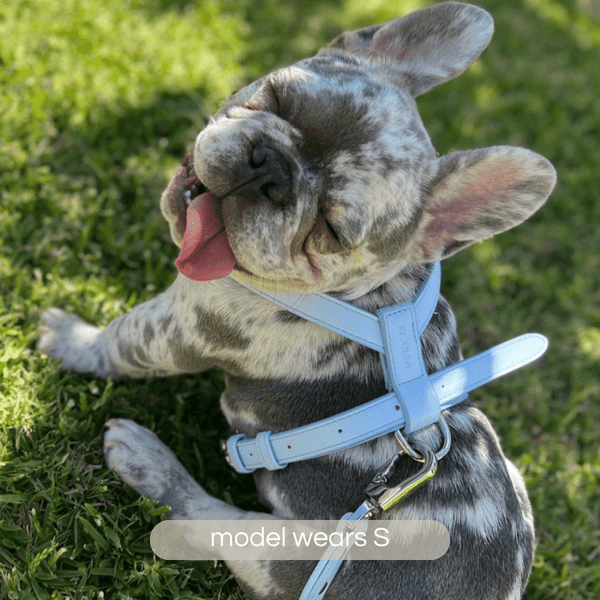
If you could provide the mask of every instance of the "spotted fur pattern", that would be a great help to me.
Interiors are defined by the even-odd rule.
[[[523,221],[543,204],[555,183],[554,168],[541,156],[520,148],[496,147],[438,157],[417,112],[414,97],[464,71],[488,44],[494,26],[487,12],[467,4],[447,3],[424,9],[390,23],[344,34],[315,57],[276,71],[252,84],[228,100],[199,135],[190,158],[199,180],[220,200],[227,237],[239,266],[226,278],[205,282],[190,281],[180,274],[169,289],[101,330],[57,308],[44,312],[39,349],[62,361],[65,368],[107,377],[144,377],[195,373],[217,366],[231,374],[231,382],[220,401],[231,429],[252,436],[263,430],[280,431],[306,424],[367,402],[386,393],[379,355],[373,351],[290,314],[242,286],[334,294],[370,311],[411,299],[429,271],[429,264]],[[524,483],[516,467],[504,457],[496,434],[482,412],[468,401],[445,412],[453,442],[434,479],[384,517],[392,519],[434,519],[448,527],[452,544],[446,555],[436,561],[346,562],[327,593],[327,599],[520,599],[530,572],[534,547],[533,518]],[[389,435],[349,450],[294,464],[277,471],[258,470],[254,476],[259,496],[274,518],[333,519],[356,509],[373,474],[397,452],[396,442]],[[212,497],[188,474],[171,451],[150,431],[125,419],[111,419],[104,439],[108,466],[141,493],[171,506],[171,519],[256,519],[267,515],[247,512]],[[298,599],[314,563],[253,561],[228,564],[253,599]],[[421,341],[426,365],[430,373],[462,359],[454,315],[442,296]],[[175,243],[181,245],[185,225],[181,210],[183,170],[178,171],[160,201]],[[413,434],[413,439],[435,448],[441,441],[436,425]],[[398,481],[415,471],[411,460],[399,464]],[[255,164],[258,155],[271,157],[268,169]]]

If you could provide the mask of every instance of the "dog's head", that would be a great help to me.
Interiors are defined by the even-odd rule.
[[[408,263],[437,261],[472,243],[519,224],[541,207],[555,184],[555,171],[547,160],[531,151],[509,147],[493,147],[438,157],[416,109],[414,97],[463,72],[486,47],[493,33],[493,21],[486,11],[466,4],[447,3],[429,7],[388,23],[341,35],[317,56],[276,71],[241,90],[224,104],[197,138],[194,147],[163,194],[161,205],[176,243],[183,247],[177,267],[191,279],[206,280],[228,275],[257,287],[308,292],[367,291],[394,276]]]

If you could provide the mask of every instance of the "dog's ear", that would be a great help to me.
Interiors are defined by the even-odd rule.
[[[379,59],[402,77],[403,84],[407,86],[414,97],[464,72],[478,57],[488,44],[493,34],[493,19],[485,10],[468,4],[449,2],[422,9],[388,23],[342,34],[332,42],[330,48],[369,56],[375,60]]]
[[[520,148],[499,146],[479,150],[455,152],[436,160],[436,172],[426,189],[424,213],[409,249],[409,258],[418,262],[430,262],[442,259],[473,243],[487,238],[520,224],[542,206],[550,194],[556,182],[556,173],[550,162],[536,153]]]

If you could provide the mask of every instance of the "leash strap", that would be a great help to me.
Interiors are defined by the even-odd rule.
[[[226,443],[231,466],[240,473],[248,473],[258,468],[276,469],[285,467],[289,463],[325,455],[363,443],[405,427],[406,421],[404,411],[398,400],[396,393],[392,392],[367,403],[329,418],[301,427],[278,433],[262,432],[255,438],[247,438],[242,434],[231,436]],[[509,373],[539,358],[547,349],[547,339],[539,334],[525,334],[501,344],[480,354],[457,363],[429,376],[429,381],[439,402],[440,411],[444,411],[465,399],[467,393],[499,377]]]
[[[328,590],[332,581],[341,567],[348,552],[352,546],[329,546],[308,580],[304,588],[299,600],[319,600],[323,598]],[[342,532],[348,529],[356,530],[360,530],[360,524],[363,523],[366,530],[366,521],[364,520],[373,507],[367,502],[363,502],[354,513],[346,513],[340,520],[337,530]]]
[[[438,465],[438,454],[427,448],[423,448],[421,457],[423,461],[423,465],[419,472],[411,476],[398,485],[391,487],[387,485],[389,477],[395,472],[397,460],[406,453],[407,448],[402,441],[402,449],[396,457],[375,475],[366,491],[369,499],[363,502],[354,513],[347,513],[338,524],[337,531],[352,529],[366,530],[366,520],[373,518],[382,511],[387,511],[404,500],[432,478],[436,474]],[[351,546],[341,549],[330,545],[321,558],[304,588],[300,600],[321,600],[329,588]],[[409,451],[414,452],[412,446]],[[443,417],[440,422],[444,422]]]

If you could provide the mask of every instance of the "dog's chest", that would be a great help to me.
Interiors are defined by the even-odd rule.
[[[252,436],[263,430],[269,430],[274,433],[301,426],[323,419],[355,407],[384,394],[386,390],[382,376],[361,372],[355,368],[353,373],[342,373],[332,377],[299,380],[248,380],[236,378],[221,396],[221,408],[232,430]]]
[[[241,370],[249,375],[231,377],[229,386],[221,397],[221,408],[232,430],[252,436],[263,430],[278,432],[317,421],[366,403],[386,393],[386,389],[380,355],[365,346],[324,330],[284,311],[277,310],[269,318],[265,327],[256,329]],[[422,337],[423,355],[428,372],[434,372],[461,359],[454,316],[447,302],[440,296],[436,309]],[[252,376],[258,363],[264,365],[260,371],[271,375]]]

